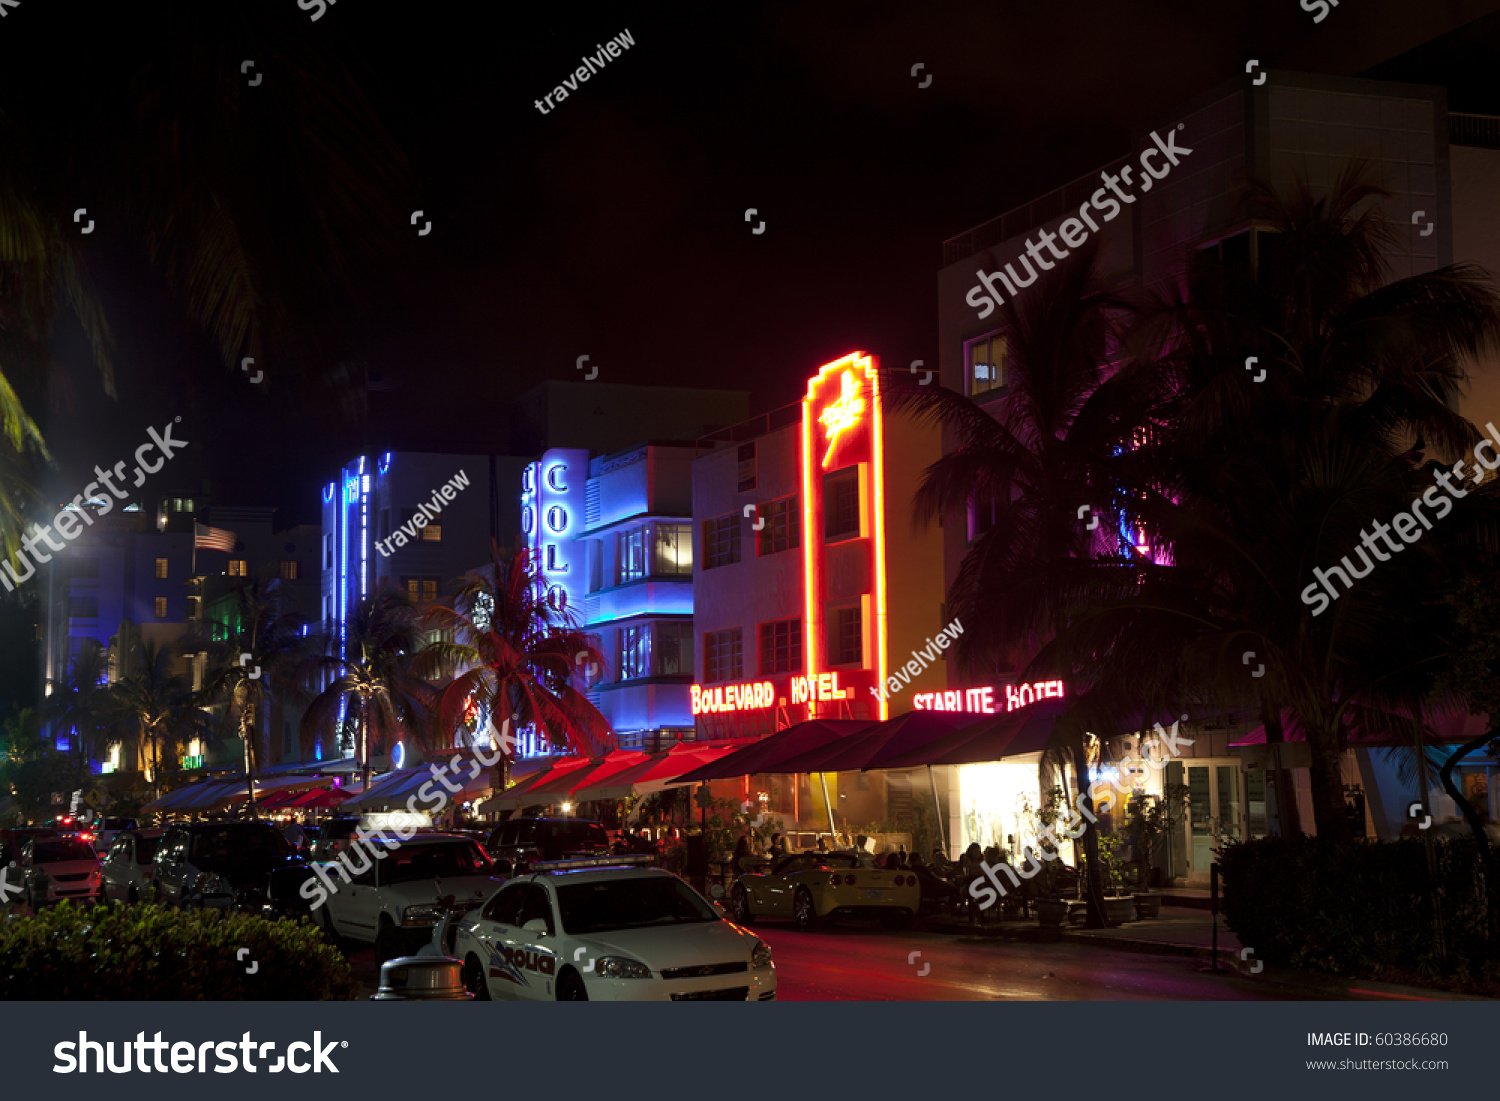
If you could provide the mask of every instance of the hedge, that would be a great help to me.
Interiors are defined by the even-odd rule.
[[[1429,872],[1427,847],[1423,840],[1408,838],[1391,842],[1337,841],[1312,837],[1272,838],[1226,846],[1220,858],[1227,923],[1241,942],[1266,961],[1316,971],[1396,980],[1420,976],[1488,986],[1500,982],[1500,915],[1488,914],[1478,848],[1470,837],[1431,841],[1434,867]]]
[[[347,961],[309,922],[284,919],[274,922],[242,913],[169,910],[152,905],[107,904],[81,908],[65,901],[34,916],[11,916],[0,925],[0,1000],[329,1000],[353,998],[356,987]]]

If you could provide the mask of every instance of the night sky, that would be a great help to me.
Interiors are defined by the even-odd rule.
[[[408,181],[389,200],[400,219],[363,242],[360,297],[308,305],[342,334],[337,362],[393,386],[368,395],[368,414],[342,412],[309,353],[294,370],[270,358],[255,386],[191,326],[131,235],[102,225],[84,251],[117,337],[118,401],[104,397],[76,324],[61,320],[52,344],[58,367],[47,391],[25,390],[58,460],[49,491],[71,499],[94,463],[114,463],[173,415],[195,447],[161,492],[198,492],[207,477],[216,503],[279,506],[279,524],[317,522],[317,489],[359,449],[506,450],[507,400],[544,379],[581,379],[574,362],[586,353],[606,381],[749,389],[753,412],[794,401],[809,370],[858,346],[896,364],[937,359],[935,286],[942,241],[1112,159],[1177,104],[1244,73],[1245,62],[1338,74],[1444,81],[1456,56],[1494,72],[1500,43],[1492,18],[1398,63],[1389,59],[1500,8],[1496,3],[1345,2],[1318,26],[1297,1],[1124,3],[830,2],[753,5],[393,3],[339,0],[316,22],[292,0],[210,1],[269,32],[254,43],[238,29],[204,47],[227,70],[251,58],[264,83],[242,92],[242,111],[296,120],[299,105],[284,102],[286,57],[265,42],[298,41],[346,64],[404,158]],[[0,109],[88,135],[131,106],[128,71],[160,48],[159,21],[190,5],[27,0],[0,21]],[[316,216],[285,191],[286,163],[245,150],[246,182],[266,188],[268,227]],[[545,116],[532,105],[625,29],[636,42]],[[1484,84],[1452,90],[1454,108],[1500,112]],[[433,230],[420,238],[406,216],[420,208]],[[233,147],[239,133],[185,137]],[[754,236],[744,214],[753,206],[767,230]],[[132,172],[129,148],[109,163]]]

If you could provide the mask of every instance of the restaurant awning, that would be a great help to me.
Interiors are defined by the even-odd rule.
[[[666,753],[654,756],[623,771],[601,778],[592,775],[584,782],[584,786],[573,791],[574,801],[579,802],[626,798],[633,795],[651,795],[682,783],[677,777],[690,770],[720,759],[735,751],[734,746],[679,743]]]
[[[1068,708],[1069,700],[1045,699],[1018,711],[994,716],[983,716],[976,722],[971,714],[962,716],[970,721],[947,734],[906,748],[891,744],[875,754],[863,767],[867,769],[903,769],[930,766],[993,762],[1042,750]]]
[[[875,725],[851,738],[832,741],[780,762],[775,771],[789,773],[812,773],[862,770],[870,766],[871,760],[878,754],[892,755],[912,750],[974,723],[974,714],[916,709]]]
[[[481,814],[505,810],[516,810],[532,801],[527,798],[529,792],[538,785],[559,778],[562,773],[575,771],[590,763],[588,758],[566,757],[555,759],[550,766],[530,777],[513,784],[504,791],[484,801],[478,809]],[[538,802],[554,801],[544,796]]]
[[[649,760],[647,754],[639,751],[615,750],[601,759],[569,758],[587,762],[583,767],[559,771],[555,769],[549,777],[541,780],[528,790],[528,797],[535,797],[534,802],[574,801],[573,793],[576,789],[596,780],[602,780]]]
[[[711,780],[735,778],[747,775],[785,771],[779,764],[825,744],[850,737],[877,725],[874,720],[807,720],[750,743],[723,757],[676,778],[678,783],[698,783]]]

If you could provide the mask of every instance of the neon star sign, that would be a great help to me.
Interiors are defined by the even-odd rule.
[[[860,385],[855,379],[852,371],[845,371],[842,376],[840,397],[823,410],[818,419],[825,427],[825,437],[827,444],[822,464],[825,468],[832,456],[839,434],[857,424],[864,409],[865,402],[859,395]]]

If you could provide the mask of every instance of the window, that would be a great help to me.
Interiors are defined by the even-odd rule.
[[[738,449],[738,467],[737,492],[742,493],[753,492],[757,487],[757,462],[756,443],[752,441],[740,445]]]
[[[1249,227],[1202,247],[1200,251],[1214,257],[1227,268],[1242,275],[1256,277],[1263,266],[1273,262],[1276,250],[1280,243],[1280,238],[1276,231],[1260,227]]]
[[[280,575],[281,579],[289,581],[294,581],[298,579],[298,563],[294,560],[289,561],[281,561],[280,566]]]
[[[617,540],[618,560],[618,584],[646,577],[645,549],[645,529],[641,527],[619,533]]]
[[[622,628],[620,632],[620,655],[619,668],[621,681],[650,676],[650,659],[651,653],[649,624],[632,627]]]
[[[168,579],[168,559],[164,558],[155,558],[155,579]]]
[[[733,515],[705,521],[703,527],[705,570],[740,562],[740,533],[739,516]]]
[[[802,666],[802,620],[793,619],[764,623],[759,626],[759,644],[760,648],[759,673],[763,677],[773,674],[801,672]]]
[[[420,579],[413,577],[406,577],[402,582],[408,597],[411,601],[416,602],[420,600]]]
[[[431,603],[437,599],[438,591],[438,581],[434,578],[427,578],[422,580],[421,587],[421,601],[424,603]]]
[[[228,563],[228,572],[229,576],[235,576],[244,577],[248,576],[248,564],[246,560],[239,560],[231,559]]]
[[[73,579],[97,579],[99,575],[100,560],[95,557],[73,557],[71,570]]]
[[[757,555],[762,556],[800,547],[800,521],[796,496],[757,506],[758,516],[766,522],[757,534]]]
[[[829,542],[861,536],[859,489],[859,467],[852,467],[826,475],[824,481],[824,499],[825,541]]]
[[[442,534],[442,529],[441,524],[438,520],[434,519],[421,529],[422,533],[421,537],[423,541],[436,542],[441,542]]]
[[[658,576],[690,576],[692,572],[692,542],[691,523],[658,523],[654,525],[652,573]]]
[[[691,622],[669,622],[656,623],[655,674],[662,676],[693,676],[693,634]]]
[[[858,665],[863,663],[862,615],[860,605],[852,605],[834,609],[831,617],[830,660],[832,665]]]
[[[1006,363],[1007,343],[1005,335],[996,333],[987,335],[966,344],[966,372],[969,397],[976,396],[1001,389],[1006,385]]]
[[[167,616],[167,597],[155,597],[155,618],[164,620]]]
[[[98,598],[91,596],[71,596],[69,600],[69,617],[75,619],[98,619]]]
[[[324,569],[332,569],[334,564],[333,557],[333,537],[332,533],[323,535],[324,557]]]
[[[704,634],[706,682],[735,681],[743,677],[742,650],[742,631],[738,628]]]

